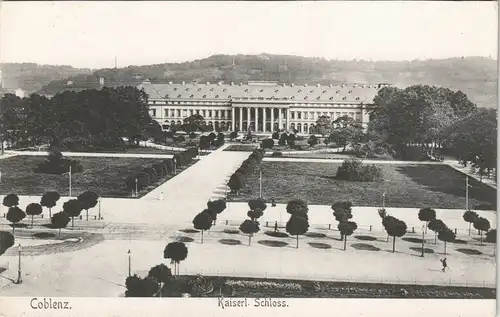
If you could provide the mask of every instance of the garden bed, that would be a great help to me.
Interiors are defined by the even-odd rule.
[[[262,161],[261,168],[263,173],[262,184],[262,192],[264,197],[268,199],[274,198],[277,203],[286,203],[293,199],[303,199],[310,204],[321,205],[330,205],[336,201],[341,201],[347,198],[356,206],[366,206],[379,207],[383,192],[386,192],[386,207],[413,207],[430,206],[434,208],[461,209],[465,204],[465,178],[463,174],[446,165],[408,165],[374,164],[382,170],[382,182],[359,182],[338,180],[335,176],[340,163],[285,162]],[[496,190],[469,177],[470,188],[469,193],[469,204],[473,209],[490,205],[496,206]],[[259,173],[255,172],[247,177],[246,186],[234,200],[246,202],[259,194]]]
[[[71,157],[80,161],[84,168],[83,173],[72,174],[72,195],[75,196],[87,190],[91,190],[103,197],[130,197],[131,193],[126,189],[124,180],[127,176],[136,174],[146,167],[150,167],[153,163],[161,163],[164,159],[134,158],[80,157]],[[69,180],[68,175],[55,175],[35,173],[33,169],[47,158],[43,156],[15,156],[0,160],[0,169],[2,173],[2,180],[0,184],[0,195],[14,193],[18,195],[41,195],[47,191],[56,191],[62,196],[69,195]],[[176,175],[168,175],[138,193],[140,197]],[[178,173],[188,167],[182,167],[177,169]]]
[[[334,282],[299,280],[270,279],[204,276],[205,280],[212,282],[214,287],[212,292],[205,295],[208,297],[219,297],[222,289],[227,285],[231,285],[234,294],[222,294],[226,297],[271,298],[419,298],[423,299],[430,298],[434,298],[443,299],[447,298],[464,299],[496,299],[496,292],[494,288],[455,287],[449,286],[415,285],[406,285],[371,283]],[[195,280],[198,276],[185,276],[186,280]],[[404,295],[402,289],[408,292]]]

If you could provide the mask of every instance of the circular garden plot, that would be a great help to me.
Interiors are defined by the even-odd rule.
[[[287,233],[283,232],[266,231],[265,234],[272,237],[283,238],[287,238],[290,236]]]
[[[455,239],[452,243],[457,244],[467,244],[467,241],[459,239]]]
[[[332,248],[331,245],[324,243],[317,243],[312,242],[308,243],[310,246],[315,248],[322,249],[328,249]]]
[[[421,244],[422,243],[422,239],[418,238],[408,237],[403,237],[402,240],[413,243],[417,243]]]
[[[480,251],[475,249],[461,248],[460,249],[456,249],[456,251],[469,255],[479,255],[484,254]]]
[[[357,250],[378,251],[380,251],[380,248],[374,246],[370,244],[360,243],[353,243],[355,244],[351,244],[350,246]]]
[[[268,240],[261,240],[257,242],[259,243],[259,244],[271,247],[283,247],[288,245],[288,243],[282,241]]]
[[[240,240],[232,239],[222,239],[218,240],[219,242],[219,243],[227,245],[241,245],[241,241]]]
[[[224,231],[222,232],[229,234],[239,234],[240,232],[239,230],[235,229],[224,229]]]
[[[32,235],[34,238],[41,239],[48,239],[56,237],[56,234],[47,232],[38,232],[40,233],[35,233]]]
[[[422,248],[420,247],[410,247],[411,250],[421,253],[422,252]],[[430,253],[428,254],[434,253],[434,250],[429,248],[424,248],[424,253]]]
[[[181,236],[176,239],[179,242],[183,242],[185,243],[192,242],[195,240],[192,238],[184,236]]]
[[[180,232],[189,233],[199,233],[199,231],[194,229],[183,229],[179,231],[182,231]]]
[[[326,234],[322,233],[313,232],[309,232],[305,234],[306,237],[315,238],[326,238]]]
[[[377,238],[372,236],[360,235],[355,235],[354,237],[359,240],[366,241],[373,241],[377,240]]]

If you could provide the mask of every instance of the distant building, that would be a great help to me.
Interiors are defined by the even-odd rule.
[[[145,80],[138,88],[143,89],[148,95],[148,102],[151,116],[166,130],[172,125],[180,125],[186,117],[196,114],[202,115],[208,126],[225,131],[252,131],[269,134],[275,131],[291,131],[296,130],[303,134],[313,133],[318,117],[327,116],[334,120],[343,116],[348,116],[365,126],[369,119],[367,110],[373,103],[373,99],[381,87],[387,84],[374,85],[364,84],[351,85],[345,84],[334,86],[310,85],[287,85],[276,82],[250,82],[246,84],[203,83],[183,83],[154,84]]]
[[[15,93],[16,96],[20,98],[24,98],[25,96],[25,91],[20,88],[17,88],[14,93]]]

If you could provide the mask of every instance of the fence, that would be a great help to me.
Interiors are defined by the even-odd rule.
[[[222,276],[246,278],[264,278],[275,279],[298,280],[307,280],[331,282],[369,283],[376,284],[416,285],[439,286],[466,287],[489,288],[496,288],[496,283],[483,280],[471,280],[453,279],[450,277],[442,279],[429,279],[418,277],[407,278],[409,277],[400,278],[396,276],[389,277],[369,275],[371,276],[336,276],[314,273],[314,275],[300,275],[302,274],[292,275],[281,272],[261,272],[239,271],[210,270],[206,271],[202,269],[201,271],[191,271],[186,268],[180,271],[186,275],[191,275]]]

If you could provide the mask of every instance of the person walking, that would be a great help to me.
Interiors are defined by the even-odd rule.
[[[272,207],[276,207],[276,203],[274,197],[271,201]]]
[[[279,232],[278,231],[278,226],[277,221],[275,221],[274,230],[275,233]]]
[[[447,267],[447,258],[440,259],[441,262],[443,267],[442,270],[442,272],[445,272]]]

